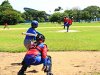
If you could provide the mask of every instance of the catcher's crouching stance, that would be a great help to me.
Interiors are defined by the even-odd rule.
[[[45,38],[42,34],[38,35],[37,34],[36,41],[36,42],[32,44],[30,48],[27,52],[22,62],[22,66],[19,72],[18,71],[18,75],[24,75],[24,73],[30,65],[36,65],[43,64],[43,66],[42,70],[45,72],[46,72],[47,75],[53,75],[51,71],[52,64],[51,57],[49,56],[47,56],[47,49],[48,51],[47,45],[44,44]]]

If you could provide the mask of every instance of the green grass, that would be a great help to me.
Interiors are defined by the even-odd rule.
[[[37,29],[37,30],[45,35],[46,39],[45,43],[47,44],[50,51],[99,51],[100,49],[100,23],[98,22],[93,22],[91,23],[73,23],[73,24],[70,28],[70,30],[77,30],[80,32],[68,32],[70,33],[64,32],[58,32],[56,31],[64,30],[62,25],[60,25],[56,23],[52,24],[54,23],[40,23],[38,28]],[[13,25],[15,26],[9,25],[10,29],[3,29],[2,30],[3,26],[0,26],[0,52],[21,52],[26,51],[25,46],[24,48],[23,41],[25,36],[23,35],[21,35],[21,33],[26,31],[30,26],[30,24],[20,24],[16,25]],[[25,28],[23,29],[16,29],[18,28]],[[15,29],[11,29],[12,28],[17,28]]]

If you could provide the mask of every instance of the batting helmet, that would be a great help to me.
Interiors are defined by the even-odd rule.
[[[36,38],[37,43],[38,42],[42,41],[43,43],[45,40],[45,36],[42,34],[38,34]]]
[[[32,28],[37,28],[38,26],[38,21],[34,21],[36,20],[32,21],[31,24]]]

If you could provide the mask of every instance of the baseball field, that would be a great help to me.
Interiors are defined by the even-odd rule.
[[[100,22],[92,22],[90,23],[73,23],[71,27],[70,25],[70,29],[69,32],[66,32],[66,29],[63,29],[63,26],[56,23],[40,23],[38,28],[37,29],[37,30],[45,35],[46,39],[45,43],[48,45],[49,50],[48,55],[51,55],[53,61],[53,65],[52,70],[54,74],[55,75],[100,75],[100,59],[99,61],[100,55],[100,34]],[[17,25],[9,25],[9,29],[3,29],[3,26],[0,26],[0,61],[1,59],[0,66],[0,75],[16,75],[21,66],[20,63],[22,60],[25,54],[26,50],[24,46],[23,45],[23,41],[25,36],[20,33],[25,32],[30,26],[30,24],[19,24]],[[42,65],[38,65],[40,66],[33,66],[26,71],[26,75],[46,75],[41,71]]]

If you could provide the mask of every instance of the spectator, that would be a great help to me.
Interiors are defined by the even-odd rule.
[[[4,29],[7,28],[9,29],[8,24],[6,19],[4,22]]]

